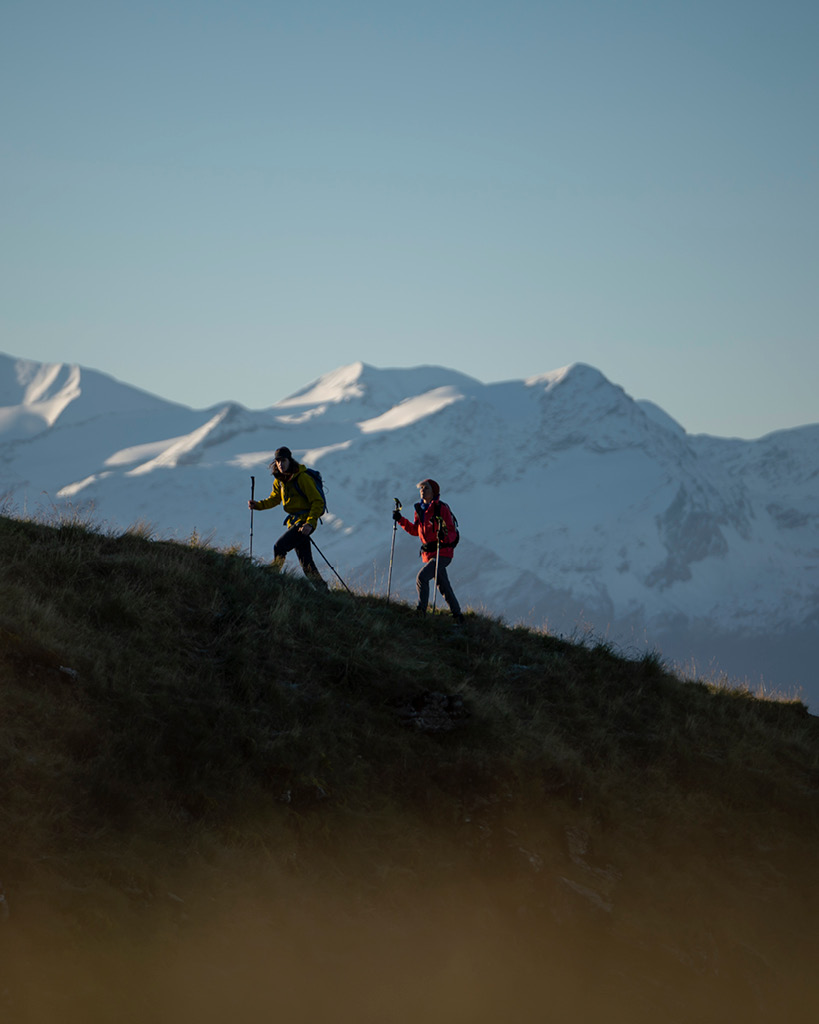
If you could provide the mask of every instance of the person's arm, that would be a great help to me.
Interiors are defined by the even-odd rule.
[[[269,497],[256,502],[254,507],[259,510],[269,509],[277,506],[281,504],[282,500],[280,484],[275,481]]]
[[[309,473],[301,472],[298,477],[298,489],[302,491],[303,496],[310,504],[307,517],[301,528],[303,532],[313,533],[324,510],[324,502],[313,479]],[[304,531],[305,526],[309,527],[309,531]]]
[[[413,536],[418,536],[419,532],[419,526],[417,520],[417,512],[416,515],[416,521],[412,522],[407,519],[397,511],[393,515],[394,520],[401,526],[404,531]]]

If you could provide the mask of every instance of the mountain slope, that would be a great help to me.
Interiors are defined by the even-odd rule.
[[[631,649],[657,645],[668,658],[701,673],[719,670],[771,687],[802,688],[805,700],[819,700],[812,648],[819,607],[819,426],[807,426],[747,442],[691,435],[651,403],[637,402],[593,368],[579,364],[530,378],[487,385],[440,366],[381,370],[359,363],[338,369],[258,413],[229,402],[200,412],[160,401],[81,368],[42,367],[1,357],[0,392],[8,404],[0,411],[2,486],[8,508],[31,508],[50,502],[86,509],[113,526],[148,521],[159,536],[208,536],[221,545],[247,546],[250,476],[256,477],[256,494],[267,493],[267,464],[277,446],[287,444],[298,458],[320,468],[327,484],[329,511],[316,542],[350,586],[385,593],[391,541],[393,497],[411,507],[418,479],[434,476],[459,519],[463,539],[451,572],[462,603],[565,634],[592,629]],[[412,601],[418,549],[403,532],[396,540],[392,593]],[[254,553],[267,556],[280,528],[280,514],[257,515]],[[39,430],[20,438],[19,427],[39,415]]]
[[[472,615],[457,629],[445,614],[421,622],[403,606],[368,596],[317,592],[300,580],[211,548],[0,517],[0,762],[4,783],[0,833],[0,1013],[5,1021],[47,1022],[221,1020],[338,1020],[489,1024],[502,1019],[580,1022],[813,1021],[817,993],[815,852],[819,822],[819,721],[801,705],[675,679],[651,656],[625,660],[603,644],[579,644]]]

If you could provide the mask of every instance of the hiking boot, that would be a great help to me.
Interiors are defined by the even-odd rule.
[[[420,618],[424,618],[426,615],[426,608],[418,606],[415,610],[416,617]]]
[[[465,621],[462,612],[454,613],[452,616],[454,624],[458,625],[462,625]]]

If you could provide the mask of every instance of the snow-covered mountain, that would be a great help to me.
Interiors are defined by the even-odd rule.
[[[315,541],[350,587],[385,592],[395,496],[411,508],[419,479],[432,475],[458,517],[463,538],[450,573],[462,604],[568,635],[593,631],[634,652],[657,646],[671,664],[707,677],[719,673],[788,692],[801,686],[803,699],[819,706],[819,686],[813,653],[819,621],[819,424],[745,441],[691,435],[653,403],[636,401],[590,366],[577,364],[535,377],[488,385],[446,368],[379,369],[359,363],[334,370],[268,409],[253,412],[231,401],[202,411],[171,403],[79,366],[41,364],[0,355],[0,494],[6,513],[33,514],[68,505],[116,532],[142,521],[159,537],[203,537],[220,546],[248,546],[251,475],[255,477],[257,498],[269,492],[268,464],[276,447],[287,444],[299,459],[322,470],[330,509]],[[401,600],[413,600],[418,543],[398,531],[391,591]],[[254,556],[268,556],[283,521],[278,509],[254,517]]]

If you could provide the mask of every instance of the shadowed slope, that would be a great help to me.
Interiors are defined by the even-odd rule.
[[[814,984],[819,731],[801,703],[759,700],[747,692],[679,681],[651,655],[633,661],[594,641],[576,644],[471,614],[460,630],[443,614],[419,623],[404,606],[339,591],[319,595],[297,577],[276,574],[235,552],[95,532],[73,523],[51,526],[0,517],[0,762],[5,787],[0,832],[0,874],[8,916],[0,922],[1,955],[12,970],[0,988],[0,1006],[24,1020],[215,1020],[279,1013],[286,1019],[490,1021],[511,1010],[516,1020],[540,1020],[547,1009],[568,1020],[784,1019],[797,1020],[816,993]]]

